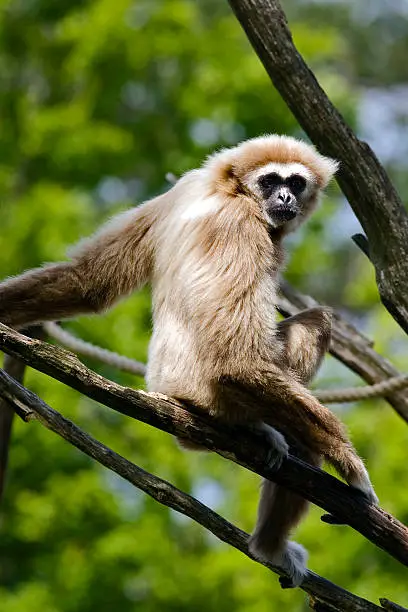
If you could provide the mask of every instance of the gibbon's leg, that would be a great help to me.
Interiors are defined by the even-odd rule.
[[[306,573],[307,551],[300,544],[288,540],[291,530],[297,526],[307,511],[309,504],[304,498],[283,487],[278,485],[271,481],[264,479],[262,483],[262,487],[258,510],[258,515],[255,529],[249,540],[249,550],[254,557],[262,561],[268,561],[286,571],[292,583],[286,586],[298,586],[302,581]],[[290,445],[290,453],[311,464],[320,467],[322,458],[305,450],[300,451],[296,446]]]
[[[38,322],[66,318],[83,313],[97,312],[110,306],[116,299],[129,293],[146,282],[149,277],[152,263],[153,243],[152,228],[155,217],[154,200],[120,215],[107,224],[92,237],[82,242],[73,250],[70,261],[47,265],[6,280],[0,284],[0,321],[10,326],[19,327]]]
[[[291,371],[300,382],[307,384],[315,374],[328,348],[330,342],[331,322],[331,308],[313,308],[301,312],[280,322],[278,326],[276,339],[282,346],[283,350],[279,352],[280,365],[282,369]],[[269,426],[269,434],[267,426],[260,422],[257,427],[265,432],[271,443],[271,448],[284,446],[278,436],[282,434]],[[188,450],[206,451],[206,449],[185,439],[177,438],[178,442],[181,447]],[[238,392],[233,399],[236,403],[237,408],[234,412],[239,420],[239,416],[242,415],[242,408]],[[244,414],[247,410],[247,401],[245,401]],[[274,459],[270,457],[273,464]]]
[[[317,307],[303,311],[280,322],[277,329],[277,339],[284,349],[278,363],[281,369],[292,371],[294,375],[302,384],[307,385],[316,373],[330,345],[332,312],[330,308]]]
[[[301,444],[315,454],[322,457],[334,466],[340,475],[352,486],[362,491],[373,504],[378,501],[370,481],[366,468],[348,439],[343,425],[336,416],[313,397],[306,388],[284,376],[281,372],[276,371],[268,374],[270,382],[265,388],[263,397],[254,391],[253,403],[262,419],[289,437],[293,437]],[[269,406],[266,400],[265,396],[269,397]]]
[[[290,586],[298,586],[302,581],[306,572],[307,552],[300,544],[288,540],[291,530],[297,526],[308,509],[309,503],[302,497],[268,480],[263,479],[261,494],[258,510],[257,524],[249,542],[249,550],[257,558],[268,561],[286,570],[290,578]],[[284,346],[282,365],[296,376],[304,385],[309,382],[319,367],[330,342],[331,314],[328,309],[315,308],[300,313],[279,323],[277,336]],[[320,466],[322,461],[320,456],[312,453],[294,443],[289,446],[292,454],[315,466]]]
[[[326,350],[329,349],[331,320],[331,314],[330,309],[313,308],[302,312],[281,322],[278,332],[286,348],[285,352],[286,364],[291,369],[301,375],[301,382],[307,384],[310,380],[319,366]],[[334,429],[338,429],[335,416],[328,409],[324,423],[329,429],[328,434],[323,436],[319,443],[323,455],[347,481],[351,485],[362,490],[372,502],[377,503],[377,498],[372,488],[366,469],[351,444],[347,439],[343,431],[340,436],[330,437],[330,420],[334,425]],[[338,425],[342,428],[342,424],[338,421]]]
[[[222,382],[220,392],[225,398],[223,404],[232,411],[239,397],[239,414],[241,422],[262,421],[275,428],[290,439],[294,439],[303,447],[331,463],[339,473],[349,484],[362,491],[373,504],[378,501],[363,463],[348,439],[343,424],[331,411],[324,406],[301,384],[274,364],[264,364],[261,370],[253,373],[244,380],[224,378]]]

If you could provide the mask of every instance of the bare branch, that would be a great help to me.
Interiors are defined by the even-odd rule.
[[[408,566],[408,529],[387,513],[377,507],[370,505],[358,491],[344,484],[330,475],[291,456],[285,460],[277,472],[267,466],[268,445],[262,437],[243,428],[227,426],[206,415],[200,414],[170,398],[157,394],[148,393],[121,386],[91,371],[82,364],[76,356],[58,347],[28,338],[0,323],[0,348],[35,368],[61,381],[91,398],[121,413],[205,447],[247,468],[296,492],[327,511],[341,522],[349,525],[403,564]]]
[[[397,604],[385,598],[380,598],[380,602],[383,608],[389,612],[408,612],[408,609]]]
[[[233,525],[196,499],[184,493],[169,483],[149,473],[132,463],[86,433],[73,423],[54,410],[34,394],[20,385],[0,369],[0,394],[16,409],[21,413],[22,405],[26,407],[25,412],[41,422],[44,426],[56,433],[71,444],[149,495],[157,501],[189,517],[210,531],[222,541],[229,544],[242,552],[250,558],[255,560],[248,551],[248,534]],[[315,598],[330,603],[331,610],[341,612],[373,612],[381,610],[377,605],[358,597],[317,575],[309,571],[301,588]],[[263,565],[282,576],[281,571],[269,564]]]
[[[361,224],[368,238],[370,257],[375,267],[378,287],[383,303],[403,329],[408,333],[408,292],[406,280],[408,276],[408,217],[397,193],[384,169],[368,145],[358,139],[332,104],[297,50],[294,45],[285,15],[278,0],[228,0],[231,6],[275,86],[305,131],[321,152],[340,160],[341,164],[337,180]]]

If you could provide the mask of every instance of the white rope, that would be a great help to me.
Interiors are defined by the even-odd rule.
[[[62,328],[54,322],[45,322],[43,327],[49,335],[74,352],[93,358],[124,371],[137,375],[144,376],[146,372],[146,368],[145,364],[85,341],[75,336]],[[377,397],[381,397],[393,392],[406,388],[408,389],[408,375],[398,375],[375,384],[363,387],[357,387],[341,389],[317,389],[312,391],[315,397],[324,404],[335,403],[345,403]]]
[[[317,389],[312,391],[316,398],[323,403],[344,403],[384,396],[388,394],[408,387],[408,375],[398,375],[375,384],[364,387],[358,387],[332,390],[328,389]]]
[[[97,359],[107,364],[115,367],[121,370],[137,375],[144,376],[146,372],[146,366],[142,363],[109,350],[95,345],[78,338],[71,333],[65,330],[54,322],[47,322],[43,324],[44,328],[49,335],[68,348],[73,351],[89,357]]]

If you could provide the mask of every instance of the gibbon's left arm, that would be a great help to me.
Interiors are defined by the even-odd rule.
[[[0,322],[13,327],[19,327],[38,322],[67,318],[81,314],[97,312],[107,308],[117,299],[128,294],[148,281],[151,272],[154,249],[154,222],[156,218],[157,199],[121,214],[114,218],[92,237],[83,241],[70,253],[71,257],[69,261],[51,264],[27,272],[17,277],[9,279],[0,284]]]

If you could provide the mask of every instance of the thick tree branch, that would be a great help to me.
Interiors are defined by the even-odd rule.
[[[231,6],[275,86],[303,128],[322,153],[332,156],[341,162],[338,182],[366,233],[368,238],[371,259],[375,267],[378,287],[383,303],[403,329],[408,333],[408,292],[406,280],[408,276],[408,218],[397,193],[384,169],[368,145],[358,139],[332,104],[294,45],[285,15],[278,0],[228,0]]]
[[[389,612],[408,612],[408,609],[397,604],[387,599],[381,597],[380,602],[383,608]]]
[[[373,348],[373,343],[363,335],[352,325],[343,318],[338,312],[334,311],[330,352],[335,357],[360,376],[369,384],[380,382],[401,374],[389,361],[377,353]],[[278,308],[285,317],[295,314],[300,310],[320,305],[311,297],[301,294],[287,283],[281,282],[281,295],[278,300]],[[407,389],[389,393],[385,398],[403,419],[408,423],[408,398]]]
[[[184,493],[169,483],[147,472],[113,451],[83,431],[73,423],[54,410],[34,394],[17,383],[4,371],[0,370],[0,394],[24,420],[28,421],[34,418],[77,448],[146,493],[159,502],[189,517],[210,531],[218,538],[234,547],[253,559],[248,550],[248,534],[236,527],[194,498]],[[345,612],[374,612],[383,609],[372,603],[358,597],[317,575],[309,571],[301,588],[316,600],[329,603],[332,611]],[[264,565],[282,576],[280,571],[269,564]]]
[[[285,460],[277,472],[267,466],[268,446],[259,436],[245,429],[225,425],[205,415],[194,412],[172,399],[158,394],[150,394],[121,386],[104,378],[85,367],[76,356],[60,348],[24,336],[0,323],[0,348],[11,355],[66,384],[95,400],[126,415],[205,447],[245,467],[298,493],[352,527],[403,564],[408,566],[408,529],[383,510],[368,504],[358,491],[344,484],[330,475],[291,456]]]

